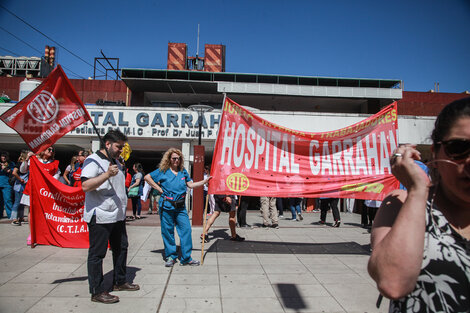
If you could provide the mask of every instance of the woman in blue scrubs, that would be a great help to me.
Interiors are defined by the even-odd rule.
[[[161,231],[165,249],[166,267],[172,267],[177,261],[177,253],[174,232],[175,226],[180,238],[181,252],[180,264],[185,265],[198,266],[200,262],[191,259],[192,246],[191,227],[188,215],[185,206],[185,199],[187,187],[194,188],[202,186],[210,180],[211,176],[199,182],[193,182],[183,165],[183,156],[181,150],[174,148],[170,148],[165,153],[159,165],[159,168],[144,177],[145,181],[153,188],[162,193],[159,203],[161,224]]]

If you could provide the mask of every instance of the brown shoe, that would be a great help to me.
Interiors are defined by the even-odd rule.
[[[140,289],[139,285],[135,284],[132,284],[127,282],[121,285],[114,285],[113,287],[113,291],[136,291]]]
[[[119,302],[119,297],[112,295],[107,292],[104,292],[94,295],[93,294],[90,301],[97,302],[108,304],[115,303]]]

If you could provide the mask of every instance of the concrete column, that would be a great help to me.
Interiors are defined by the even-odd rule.
[[[183,164],[189,173],[191,172],[190,165],[191,147],[191,142],[187,141],[182,143],[182,147],[181,150],[183,154],[184,158],[184,164]]]
[[[191,151],[191,142],[187,141],[186,141],[182,143],[182,145],[181,150],[183,154],[184,160],[184,168],[189,172],[187,173],[191,173],[190,163]],[[191,202],[190,201],[190,191],[191,193],[190,189],[187,193],[186,198],[186,207],[189,214]]]

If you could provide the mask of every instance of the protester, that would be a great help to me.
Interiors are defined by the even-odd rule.
[[[162,193],[159,203],[160,210],[161,230],[165,249],[166,267],[172,267],[177,261],[178,253],[177,255],[174,233],[175,226],[180,238],[181,254],[180,264],[196,266],[201,262],[191,259],[192,246],[191,227],[185,204],[185,199],[187,187],[194,188],[202,186],[210,180],[211,176],[199,182],[193,182],[183,165],[184,161],[182,152],[175,148],[169,148],[165,153],[159,165],[159,168],[145,176],[145,180],[149,183],[152,188],[156,189]]]
[[[262,226],[265,227],[279,228],[278,219],[278,214],[276,206],[276,198],[274,197],[260,197],[261,211],[263,219],[263,223]],[[269,224],[269,220],[271,220],[271,225]]]
[[[255,207],[256,205],[256,201],[259,201],[257,197],[249,196],[241,196],[239,208],[237,211],[237,219],[239,227],[248,228],[252,228],[252,226],[247,223],[246,214],[247,216],[247,209],[250,207]]]
[[[36,155],[37,159],[43,164],[43,169],[56,179],[58,180],[61,174],[59,167],[59,161],[55,159],[55,151],[54,147],[50,146]],[[30,161],[29,158],[35,155],[31,151],[28,155],[26,160],[22,164],[20,170],[21,172],[25,172],[29,170]]]
[[[20,156],[19,156],[17,165],[15,165],[12,175],[16,178],[13,186],[14,194],[14,200],[11,217],[12,221],[12,225],[16,226],[20,226],[25,221],[24,216],[24,211],[25,205],[21,204],[20,202],[23,195],[23,192],[29,177],[29,172],[22,173],[19,169],[21,165],[27,158],[29,150],[22,150]]]
[[[0,194],[2,198],[3,206],[1,209],[2,210],[1,217],[3,217],[3,211],[5,210],[7,218],[11,218],[12,207],[13,203],[12,196],[12,187],[10,183],[10,179],[12,172],[14,168],[14,163],[9,160],[9,156],[8,152],[0,152],[0,162],[1,166],[0,175],[0,190],[1,190]]]
[[[366,228],[370,228],[375,218],[376,213],[381,204],[381,201],[377,200],[365,200],[364,203],[361,214],[361,221],[362,227]]]
[[[76,187],[81,187],[81,174],[85,159],[90,155],[92,154],[90,150],[80,150],[77,155],[77,161],[75,165],[73,170],[71,171],[72,177],[73,186]]]
[[[278,218],[284,218],[283,211],[284,213],[284,208],[288,206],[288,198],[281,198],[277,197],[276,200],[276,206],[278,210]]]
[[[201,241],[204,237],[204,242],[208,242],[209,238],[208,237],[208,232],[210,228],[222,211],[227,212],[228,210],[229,216],[229,226],[231,234],[230,241],[238,241],[240,242],[246,239],[236,234],[236,217],[235,219],[236,211],[236,200],[235,196],[231,195],[214,195],[215,203],[215,207],[214,212],[207,222],[201,236]]]
[[[149,205],[148,215],[154,214],[152,213],[155,212],[155,214],[159,214],[159,204],[158,204],[160,199],[161,193],[157,190],[153,188],[152,187],[149,193],[149,200],[150,198]]]
[[[85,206],[83,218],[88,223],[90,244],[87,261],[89,288],[91,295],[91,301],[105,303],[114,303],[119,301],[119,297],[109,294],[104,285],[102,264],[108,248],[108,241],[112,251],[114,271],[113,276],[113,291],[135,291],[141,289],[138,285],[127,282],[126,277],[126,269],[128,246],[128,240],[125,223],[127,199],[125,187],[125,178],[122,166],[117,159],[122,151],[127,138],[122,132],[116,129],[108,132],[104,137],[99,151],[93,154],[85,160],[81,175],[82,188],[85,193]]]
[[[404,145],[397,148],[391,158],[392,172],[407,190],[396,190],[387,195],[378,211],[373,225],[371,238],[372,252],[368,266],[369,273],[376,282],[380,293],[391,300],[389,312],[468,312],[470,305],[470,176],[470,98],[464,98],[447,105],[437,117],[432,135],[432,160],[429,164],[433,167],[432,184],[426,174],[413,160],[420,160],[420,154],[412,145]]]
[[[334,222],[332,226],[335,227],[339,227],[341,223],[338,207],[339,198],[320,198],[320,209],[321,211],[319,224],[325,224],[326,222],[326,216],[329,209],[331,209],[333,214]]]
[[[208,184],[204,184],[203,189],[204,187],[203,192],[204,206],[206,205],[208,193]],[[210,169],[208,165],[205,165],[204,168],[204,174],[203,179],[205,179],[210,176]],[[214,208],[213,207],[209,207],[210,209],[209,214],[213,214],[214,210]]]
[[[71,159],[69,166],[68,164],[63,174],[63,178],[68,186],[73,186],[73,180],[72,173],[75,169],[76,163],[78,158],[77,155],[74,155]]]
[[[144,173],[142,165],[139,163],[135,163],[133,166],[134,173],[129,190],[133,188],[138,188],[137,193],[133,195],[129,195],[132,201],[133,219],[141,219],[141,209],[142,205],[141,202],[141,198],[140,198],[143,194],[144,179],[143,178],[145,173]]]
[[[289,205],[292,215],[292,221],[299,221],[303,220],[303,218],[301,208],[302,198],[289,198],[288,201]]]

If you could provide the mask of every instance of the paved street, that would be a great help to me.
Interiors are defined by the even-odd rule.
[[[319,213],[304,213],[305,219],[299,222],[281,219],[279,229],[265,229],[260,227],[237,229],[240,235],[246,237],[246,242],[229,242],[228,215],[223,213],[210,234],[211,241],[205,244],[204,265],[199,267],[181,267],[165,268],[163,263],[163,247],[157,215],[145,215],[145,219],[129,222],[128,231],[130,246],[128,258],[128,277],[142,287],[138,292],[113,292],[120,297],[120,303],[107,305],[91,302],[88,290],[86,262],[87,249],[66,249],[50,246],[38,246],[32,249],[26,245],[28,225],[17,227],[7,224],[4,219],[0,225],[0,312],[30,313],[59,312],[248,312],[387,312],[388,301],[384,301],[379,311],[375,306],[378,294],[374,283],[367,274],[366,266],[369,255],[369,233],[360,226],[360,215],[342,213],[342,224],[340,228],[318,225]],[[199,238],[201,227],[193,228],[193,258],[199,260],[201,256],[201,244]],[[104,267],[106,281],[111,286],[112,259],[110,252],[106,257]],[[262,221],[258,211],[249,211],[248,223],[255,225]],[[331,222],[332,217],[330,212],[326,222]]]

